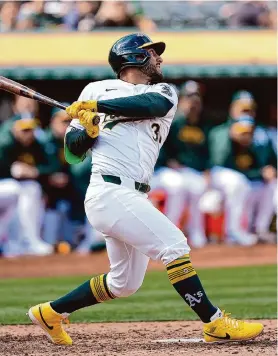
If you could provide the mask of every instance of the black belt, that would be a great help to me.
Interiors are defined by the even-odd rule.
[[[120,177],[115,176],[111,175],[102,175],[103,178],[105,182],[108,182],[113,183],[119,185],[122,183]],[[144,183],[135,182],[135,189],[141,192],[146,193],[150,191],[150,189],[151,189],[149,185]]]

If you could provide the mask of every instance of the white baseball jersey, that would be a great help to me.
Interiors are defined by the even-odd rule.
[[[167,84],[163,83],[152,85],[136,85],[117,79],[115,80],[107,80],[91,83],[86,86],[79,97],[78,101],[97,100],[97,101],[138,95],[152,92],[161,94],[173,103],[173,107],[169,111],[166,116],[147,120],[120,122],[127,117],[117,117],[113,115],[100,114],[100,133],[97,141],[94,145],[92,151],[92,173],[96,173],[127,177],[142,183],[148,183],[153,173],[154,167],[158,157],[160,149],[168,135],[169,129],[177,108],[178,99],[175,90]],[[79,129],[85,129],[80,124],[78,119],[73,119],[70,125]]]

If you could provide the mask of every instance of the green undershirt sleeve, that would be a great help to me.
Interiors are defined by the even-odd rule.
[[[81,130],[76,128],[72,128],[71,131],[67,132],[65,136],[64,151],[66,161],[70,164],[76,164],[81,162],[85,159],[87,151],[92,147],[97,139],[98,138],[92,138],[87,134],[85,130]]]
[[[98,112],[107,114],[112,115],[128,117],[135,118],[143,118],[164,117],[169,111],[173,107],[173,103],[161,94],[157,93],[148,93],[132,96],[106,100],[101,100],[97,102],[98,108]]]

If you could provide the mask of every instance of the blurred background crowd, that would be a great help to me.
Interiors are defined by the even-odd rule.
[[[151,183],[152,189],[149,196],[152,202],[188,236],[191,245],[199,249],[209,243],[224,243],[246,245],[260,243],[272,243],[276,242],[277,174],[277,105],[276,78],[270,78],[212,78],[172,78],[168,76],[165,80],[175,87],[179,97],[179,106],[168,137],[161,151]],[[64,110],[47,108],[33,100],[0,92],[0,251],[2,256],[9,257],[21,255],[45,255],[73,250],[82,254],[105,248],[102,236],[90,226],[85,216],[83,202],[90,175],[91,165],[90,156],[81,164],[68,165],[64,159],[63,144],[64,135],[70,121]],[[167,27],[170,31],[199,28],[208,29],[238,29],[254,27],[259,30],[276,28],[276,1],[173,1],[165,2],[143,1],[1,1],[0,6],[0,32],[45,30],[60,31],[112,31],[111,27],[125,27],[132,32],[139,30],[149,33]],[[91,80],[63,80],[26,81],[27,85],[59,100],[66,100],[65,105],[75,100],[83,87]]]
[[[90,31],[114,27],[137,27],[142,31],[151,31],[163,26],[170,27],[174,29],[182,29],[186,27],[227,28],[249,27],[262,28],[276,28],[277,14],[277,5],[276,1],[194,1],[163,1],[159,2],[154,1],[43,1],[33,0],[35,1],[0,1],[0,32],[10,31],[54,30]]]

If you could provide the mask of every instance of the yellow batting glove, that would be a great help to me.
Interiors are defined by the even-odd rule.
[[[80,124],[85,128],[87,133],[90,137],[95,138],[99,135],[99,124],[100,120],[98,114],[93,112],[88,109],[86,110],[82,110],[78,112],[78,116]]]
[[[74,102],[69,106],[66,109],[67,114],[72,118],[74,118],[78,117],[78,113],[82,110],[90,110],[93,112],[97,112],[97,101],[93,100],[88,100],[90,101],[78,101]]]

